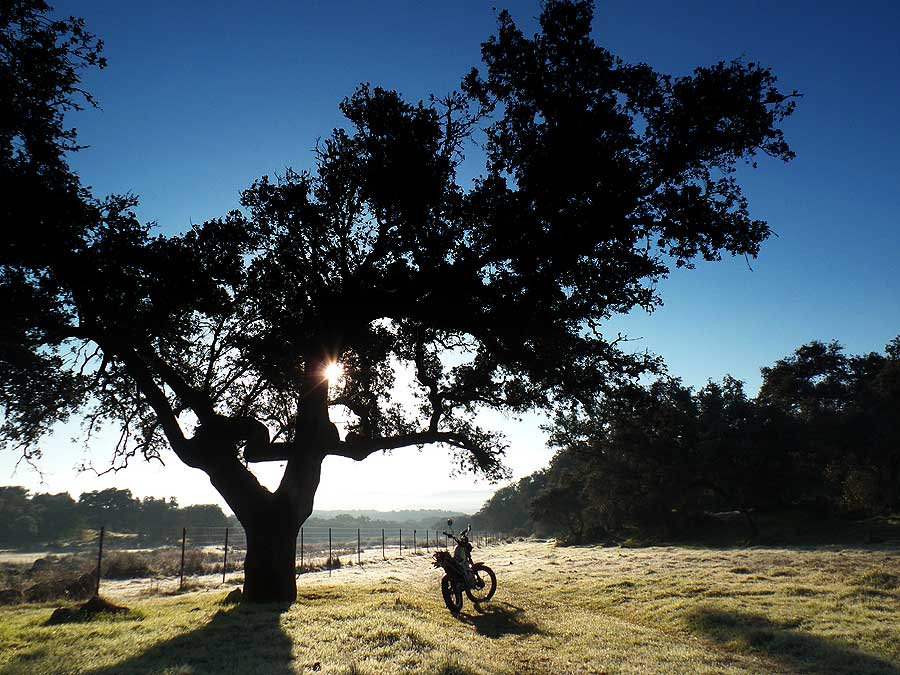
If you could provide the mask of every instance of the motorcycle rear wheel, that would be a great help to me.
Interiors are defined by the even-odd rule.
[[[473,566],[472,571],[475,576],[475,583],[472,589],[466,589],[466,594],[473,603],[485,602],[491,599],[496,591],[497,583],[495,573],[486,565],[479,563]]]
[[[452,614],[457,614],[461,611],[463,603],[463,598],[462,593],[449,575],[445,575],[441,581],[441,591],[445,604]]]

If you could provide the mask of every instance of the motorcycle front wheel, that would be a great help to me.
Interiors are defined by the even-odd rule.
[[[474,583],[472,589],[466,589],[466,593],[470,600],[474,603],[486,602],[492,598],[496,590],[497,584],[495,573],[487,566],[481,563],[473,565],[472,571],[475,577]]]
[[[461,611],[463,603],[463,598],[462,593],[449,575],[445,575],[441,581],[441,590],[443,598],[447,607],[451,613],[456,614]]]

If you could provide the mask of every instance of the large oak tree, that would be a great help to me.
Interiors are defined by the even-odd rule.
[[[627,65],[593,42],[591,2],[547,1],[542,8],[539,33],[529,37],[502,11],[497,34],[482,44],[483,68],[466,76],[459,91],[427,103],[407,102],[396,92],[363,85],[340,105],[348,123],[318,145],[314,170],[258,180],[242,194],[242,209],[173,236],[161,236],[135,218],[130,197],[89,198],[63,165],[47,171],[74,137],[62,127],[62,111],[78,97],[77,77],[24,99],[51,123],[32,130],[33,115],[4,118],[0,134],[4,179],[28,181],[37,194],[65,188],[64,207],[17,192],[7,196],[0,278],[3,313],[0,401],[6,413],[1,435],[22,452],[32,453],[50,426],[77,413],[86,417],[89,430],[108,422],[121,430],[116,456],[158,458],[169,447],[185,464],[205,471],[246,529],[245,598],[251,602],[295,599],[295,535],[311,511],[323,459],[332,454],[360,460],[383,450],[435,443],[452,450],[462,466],[495,477],[503,475],[503,439],[473,417],[484,407],[514,414],[590,398],[615,381],[638,374],[653,359],[624,353],[603,328],[612,315],[660,304],[655,283],[673,267],[730,254],[755,256],[770,229],[752,218],[735,176],[735,167],[762,154],[788,161],[792,156],[778,126],[794,105],[768,69],[752,62],[721,62],[678,78],[659,74],[645,64]],[[14,53],[37,30],[73,31],[73,24],[27,26],[15,13],[3,16],[3,78],[24,89],[44,86]],[[24,53],[63,74],[81,55],[48,39]],[[284,476],[274,493],[259,484],[247,461],[286,459]],[[483,174],[469,185],[456,172],[466,151],[487,158]],[[344,380],[330,390],[323,371],[332,361],[343,364]],[[41,16],[42,2],[18,2],[29,17]],[[347,421],[342,437],[329,416],[339,407]]]

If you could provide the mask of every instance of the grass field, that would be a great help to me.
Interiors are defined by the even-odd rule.
[[[426,673],[434,675],[541,673],[795,673],[900,675],[900,550],[889,548],[843,550],[801,549],[734,549],[557,547],[549,543],[522,542],[490,547],[476,553],[496,570],[500,586],[494,600],[477,609],[466,600],[462,615],[455,619],[444,607],[438,591],[439,574],[422,555],[301,577],[298,602],[289,608],[221,606],[224,590],[167,597],[128,598],[133,616],[58,626],[44,626],[52,606],[5,608],[0,611],[0,673],[179,674],[222,673]]]

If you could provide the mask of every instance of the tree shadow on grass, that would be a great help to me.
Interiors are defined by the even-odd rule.
[[[525,618],[525,609],[506,603],[492,603],[488,604],[474,604],[475,614],[462,613],[458,615],[459,621],[472,625],[478,634],[491,638],[497,638],[507,635],[517,635],[544,634],[543,630],[535,623]]]
[[[874,655],[863,652],[841,641],[812,635],[798,630],[794,624],[775,622],[761,615],[707,608],[702,608],[693,612],[687,619],[690,628],[722,644],[726,644],[738,651],[749,651],[769,657],[794,670],[815,675],[900,675],[900,665]]]
[[[273,675],[286,675],[296,673],[292,668],[291,639],[282,629],[280,623],[281,614],[289,609],[289,605],[260,605],[224,608],[214,615],[211,620],[194,630],[157,644],[143,652],[110,666],[88,671],[88,675],[145,675],[149,673],[227,673],[262,672]]]

